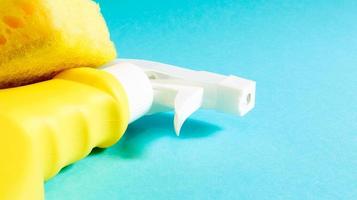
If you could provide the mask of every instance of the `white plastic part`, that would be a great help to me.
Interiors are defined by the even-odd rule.
[[[150,109],[152,105],[153,101],[153,89],[150,81],[147,76],[142,69],[130,63],[124,62],[115,62],[103,67],[103,70],[113,75],[121,84],[123,86],[128,98],[129,104],[129,114],[130,118],[129,121],[132,122],[141,117],[145,115]]]
[[[203,71],[195,71],[174,66],[160,63],[142,60],[124,59],[120,59],[108,65],[110,66],[104,69],[116,76],[123,85],[128,94],[130,107],[131,121],[132,121],[146,114],[153,114],[167,111],[174,110],[175,114],[174,123],[176,135],[179,135],[182,126],[186,119],[199,108],[212,109],[223,112],[235,114],[243,116],[255,107],[255,98],[256,82],[234,76],[226,76]],[[154,100],[152,102],[152,89],[153,91]]]

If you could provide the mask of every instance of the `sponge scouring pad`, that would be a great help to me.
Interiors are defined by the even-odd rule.
[[[81,67],[97,67],[110,61],[116,57],[115,45],[111,42],[107,26],[100,12],[99,6],[91,0],[0,0],[0,88],[12,87],[49,79],[58,72],[68,68]]]

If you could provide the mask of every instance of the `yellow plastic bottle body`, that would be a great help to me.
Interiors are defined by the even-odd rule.
[[[62,168],[83,158],[89,154],[94,147],[108,147],[116,143],[124,133],[128,125],[129,111],[126,94],[118,82],[108,73],[89,68],[78,68],[65,71],[52,80],[18,88],[0,90],[0,200],[39,200],[44,199],[44,182],[58,173]]]

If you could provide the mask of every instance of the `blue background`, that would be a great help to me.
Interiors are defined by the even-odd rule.
[[[255,110],[243,118],[217,113],[213,111],[199,111],[185,124],[181,137],[175,137],[172,126],[173,114],[163,114],[143,118],[130,126],[124,138],[116,145],[104,151],[96,150],[87,158],[63,170],[58,176],[46,183],[46,196],[48,200],[147,199],[310,199],[357,199],[357,1],[329,0],[306,1],[302,0],[241,1],[237,0],[170,0],[99,0],[111,31],[112,38],[116,43],[121,57],[139,58],[159,61],[200,70],[206,70],[226,74],[234,74],[257,81],[257,102]]]

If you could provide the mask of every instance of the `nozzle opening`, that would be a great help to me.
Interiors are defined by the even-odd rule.
[[[249,93],[246,98],[246,104],[249,105],[251,103],[252,95],[253,94]]]

